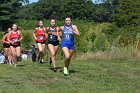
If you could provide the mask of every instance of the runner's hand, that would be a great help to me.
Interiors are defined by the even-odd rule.
[[[37,38],[34,39],[37,40]]]
[[[58,35],[58,40],[61,41],[61,39]]]
[[[10,42],[5,42],[6,44],[10,44]]]
[[[14,44],[14,42],[9,42],[12,44]]]

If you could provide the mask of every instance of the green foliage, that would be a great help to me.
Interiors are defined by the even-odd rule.
[[[128,25],[132,25],[136,26],[140,25],[140,15],[139,17],[140,13],[139,10],[140,12],[140,0],[118,0],[118,5],[116,9],[115,10],[115,15],[114,13],[115,20],[114,21],[120,26]]]
[[[95,51],[104,51],[110,49],[110,44],[107,37],[106,36],[102,31],[104,29],[106,29],[104,28],[110,24],[106,24],[105,23],[101,24],[95,25],[94,29],[92,26],[92,29],[91,29],[94,34],[96,37],[94,41],[93,40],[92,50]]]
[[[109,23],[96,24],[93,22],[84,21],[76,20],[72,20],[74,24],[76,24],[81,34],[81,36],[80,37],[76,36],[75,41],[75,45],[76,53],[78,52],[82,52],[97,51],[102,51],[111,50],[109,49],[113,46],[121,47],[131,45],[136,41],[136,37],[137,33],[140,33],[140,27],[138,26],[132,26],[118,27],[117,25]],[[27,37],[31,37],[33,38],[32,34],[36,26],[37,21],[35,20],[18,20],[18,25],[22,27],[25,30],[24,33],[28,32],[27,33],[31,36],[24,36]],[[47,27],[49,26],[49,20],[43,20],[44,22],[44,26]],[[57,26],[61,26],[65,24],[64,23],[63,21],[55,21],[57,22]],[[29,46],[27,43],[27,47],[24,43],[23,47],[25,47],[29,48]],[[29,45],[34,44],[34,41],[30,40],[31,44]],[[25,43],[27,42],[25,41],[24,41]],[[61,53],[60,54],[61,56]]]
[[[18,11],[16,9],[18,8],[15,8],[19,5],[18,4],[17,2],[13,0],[13,2],[12,2],[8,0],[3,0],[1,1],[0,2],[0,26],[1,26],[0,30],[5,29],[8,27],[9,23],[13,22],[13,18],[15,18],[15,16],[14,12]],[[12,6],[16,5],[15,6],[15,7]]]
[[[37,22],[38,24],[39,20],[28,20],[21,19],[17,20],[18,27],[19,25],[22,29],[27,30],[35,30],[36,26],[37,28]],[[44,25],[44,27],[49,27],[50,25],[50,21],[48,20],[42,20]],[[61,26],[64,25],[64,21],[57,21],[56,19],[56,24],[57,26]]]
[[[36,6],[36,3],[30,3],[32,4],[28,4],[26,5],[21,7],[19,12],[18,13],[18,17],[21,19],[31,19],[29,20],[33,19],[36,19],[34,8],[36,8],[33,6]]]
[[[104,35],[102,35],[98,37],[97,36],[94,42],[93,43],[93,50],[96,51],[104,51],[109,49],[110,47],[110,45],[107,39]]]
[[[33,34],[32,36],[31,32],[22,32],[22,34],[23,38],[21,44],[23,45],[20,45],[24,48],[22,49],[30,49],[31,45],[34,44],[33,41]]]
[[[114,24],[111,24],[107,26],[107,28],[102,30],[103,33],[105,33],[109,41],[112,45],[119,46],[126,46],[130,44],[133,44],[135,42],[136,38],[135,38],[138,32],[139,34],[140,32],[140,26],[127,26],[127,25],[122,27],[118,27],[118,26]]]
[[[28,4],[29,2],[29,0],[3,0],[5,1],[0,1],[1,5],[0,6],[0,24],[1,29],[6,29],[11,26],[11,24],[15,22],[17,18],[20,19],[26,19],[31,20],[36,19],[34,20],[50,19],[50,15],[51,17],[52,15],[56,17],[56,19],[62,20],[67,16],[71,16],[73,20],[74,19],[85,20],[99,22],[114,22],[119,26],[124,27],[122,26],[129,25],[138,26],[140,22],[140,12],[139,14],[140,8],[140,1],[138,0],[100,0],[104,3],[93,3],[92,0],[39,0],[39,2],[35,3]],[[24,6],[22,5],[24,2]]]
[[[77,21],[75,22],[74,20],[74,22],[77,26],[81,34],[80,37],[76,36],[75,41],[75,46],[77,51],[79,51],[79,50],[83,52],[85,52],[90,51],[92,46],[91,47],[92,43],[93,42],[89,42],[95,37],[93,36],[90,34],[91,35],[87,34],[91,31],[89,31],[89,27],[95,24],[96,23],[84,21]]]
[[[93,16],[95,21],[98,22],[105,22],[112,21],[111,17],[112,15],[113,10],[112,12],[113,8],[112,10],[113,6],[108,2],[105,3],[95,4],[94,9],[94,15]]]
[[[15,18],[16,20],[18,16],[17,15],[18,10],[19,12],[20,7],[22,4],[23,1],[24,3],[28,1],[29,0],[1,0],[0,3],[0,30],[5,30],[9,27],[12,26],[10,25],[16,21]]]
[[[107,36],[101,31],[104,29],[109,25],[111,24],[104,24],[106,23],[100,24],[88,23],[84,23],[87,25],[81,24],[78,26],[79,28],[80,33],[81,31],[81,36],[77,38],[76,39],[76,49],[79,51],[85,52],[94,51],[102,51],[109,50],[110,48],[110,41],[109,43]]]
[[[6,29],[11,26],[11,24],[15,22],[24,30],[23,33],[24,38],[22,42],[22,46],[25,48],[29,48],[30,44],[34,44],[32,33],[36,27],[38,20],[42,20],[44,22],[44,26],[47,27],[50,25],[49,20],[51,15],[55,16],[56,20],[60,20],[55,22],[57,22],[57,26],[61,26],[64,25],[64,21],[60,21],[63,20],[67,16],[73,17],[72,18],[73,23],[77,25],[81,34],[81,36],[75,38],[75,42],[76,52],[102,51],[109,50],[111,46],[115,46],[122,47],[134,44],[137,38],[139,38],[140,28],[140,1],[138,0],[100,0],[104,3],[93,3],[92,0],[39,0],[39,2],[35,3],[28,4],[28,0],[2,0],[4,1],[0,1],[0,30],[2,29]],[[104,23],[98,24],[98,22],[111,22],[109,23]],[[24,7],[21,3],[21,2],[25,4]]]
[[[86,1],[88,0],[75,0],[77,1],[73,0],[39,0],[39,2],[37,3],[33,3],[29,5],[23,7],[19,12],[19,16],[20,18],[31,19],[38,19],[36,20],[45,19],[50,19],[50,15],[51,17],[52,15],[56,17],[57,19],[61,20],[65,18],[66,16],[70,16],[74,19],[90,20],[93,19],[93,10],[94,10],[93,6],[93,2],[90,0]]]
[[[37,26],[37,22],[39,21],[33,20],[29,21],[31,20],[18,20],[17,23],[22,29],[27,30],[34,30]]]
[[[137,33],[136,35],[136,39],[140,39],[140,33]]]

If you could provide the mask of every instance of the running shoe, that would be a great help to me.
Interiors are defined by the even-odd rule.
[[[14,67],[17,67],[17,64],[14,64]]]
[[[68,71],[67,67],[64,67],[64,75],[69,75],[69,71]]]
[[[54,72],[57,72],[57,68],[55,66],[53,69]]]

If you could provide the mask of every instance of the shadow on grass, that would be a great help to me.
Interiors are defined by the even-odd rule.
[[[64,68],[62,67],[56,67],[56,69],[58,69],[62,70]]]
[[[25,66],[25,64],[17,64],[19,65],[16,65],[20,67]]]
[[[63,68],[64,67],[56,67],[56,69],[61,71]],[[54,70],[54,68],[52,67],[48,68],[51,70]]]
[[[75,70],[70,70],[69,73],[75,73],[80,72]]]
[[[80,71],[73,70],[69,70],[70,75],[71,74],[78,73]],[[60,69],[60,72],[63,72],[63,69]]]

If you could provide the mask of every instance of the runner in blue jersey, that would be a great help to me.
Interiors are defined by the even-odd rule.
[[[73,54],[74,48],[74,39],[75,35],[81,36],[80,35],[80,34],[76,25],[73,25],[71,22],[71,18],[70,17],[66,17],[65,20],[65,25],[61,27],[60,28],[62,32],[62,40],[61,47],[65,57],[64,64],[65,64],[64,69],[64,75],[68,75],[69,73],[68,68],[70,64],[70,60]]]

